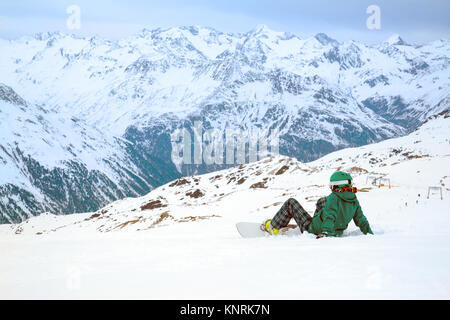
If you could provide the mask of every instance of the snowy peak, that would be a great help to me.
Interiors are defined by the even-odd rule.
[[[336,40],[323,33],[319,33],[313,37],[323,45],[325,46],[327,45],[338,46],[339,44],[340,43]]]
[[[46,41],[50,39],[62,38],[68,36],[67,34],[64,34],[58,31],[53,31],[55,32],[41,32],[34,35],[34,39],[41,41]]]
[[[264,35],[276,33],[276,32],[272,30],[266,25],[262,24],[259,24],[254,27],[256,28],[254,28],[248,32],[248,34],[257,35]]]
[[[297,37],[289,33],[285,32],[274,31],[267,26],[263,24],[259,24],[253,29],[246,33],[247,38],[256,39],[263,41],[266,44],[270,46],[274,45],[278,45],[280,40],[289,40]]]
[[[393,34],[385,41],[383,42],[386,43],[388,45],[409,45],[397,34]]]

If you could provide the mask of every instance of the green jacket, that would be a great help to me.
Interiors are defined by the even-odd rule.
[[[368,221],[364,215],[355,194],[351,192],[341,192],[343,193],[332,192],[327,198],[324,208],[316,212],[309,227],[308,231],[315,234],[326,233],[330,236],[341,236],[344,230],[348,227],[348,223],[353,219],[354,222],[364,234],[368,233],[373,234]]]

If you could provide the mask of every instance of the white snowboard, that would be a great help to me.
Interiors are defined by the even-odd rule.
[[[239,222],[235,225],[240,235],[244,238],[253,238],[269,236],[271,235],[267,232],[261,230],[261,223],[247,222]],[[288,225],[288,226],[281,229],[279,235],[287,235],[289,231],[297,227],[295,226],[297,225]]]
[[[244,222],[239,222],[235,225],[239,233],[242,237],[247,238],[263,237],[267,234],[268,236],[268,232],[262,231],[260,227],[262,223]]]

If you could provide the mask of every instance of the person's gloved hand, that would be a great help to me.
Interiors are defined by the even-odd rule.
[[[322,234],[318,234],[316,238],[317,239],[323,238],[324,237],[328,237],[328,234],[324,233],[320,233]]]

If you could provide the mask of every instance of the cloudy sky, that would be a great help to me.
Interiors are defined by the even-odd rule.
[[[275,31],[289,31],[301,37],[309,37],[321,31],[338,40],[355,40],[371,43],[382,41],[394,33],[400,34],[407,42],[418,43],[430,41],[441,38],[450,38],[450,0],[323,0],[306,1],[282,0],[225,0],[221,1],[209,0],[108,0],[69,0],[1,0],[0,5],[0,38],[13,39],[25,35],[31,35],[39,32],[58,31],[86,36],[96,35],[107,38],[116,39],[133,34],[144,28],[149,28],[196,25],[207,26],[226,32],[247,32],[259,24],[264,24]],[[80,29],[76,30],[67,28],[67,21],[71,15],[67,10],[72,5],[76,5],[80,10]],[[379,29],[368,29],[367,20],[374,22],[373,10],[367,14],[367,8],[375,4],[379,9]]]

